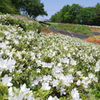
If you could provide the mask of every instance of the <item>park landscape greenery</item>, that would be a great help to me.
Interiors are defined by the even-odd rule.
[[[78,4],[66,5],[58,12],[51,16],[50,20],[53,22],[66,23],[82,24],[89,25],[100,25],[100,3],[99,3],[94,6],[96,7],[82,7],[82,6]]]
[[[100,40],[100,36],[95,36],[90,33],[97,28],[92,28],[82,25],[69,24],[67,23],[76,23],[79,21],[75,18],[79,18],[81,20],[81,24],[94,24],[92,23],[95,19],[95,25],[99,25],[100,20],[99,12],[100,14],[100,4],[97,4],[96,7],[90,7],[84,8],[79,5],[75,4],[71,6],[67,5],[63,7],[60,11],[51,18],[52,22],[55,15],[58,23],[49,23],[44,27],[42,27],[43,23],[39,23],[35,21],[31,20],[30,21],[26,21],[22,19],[13,17],[15,14],[19,14],[21,10],[25,11],[30,17],[35,18],[39,15],[48,15],[44,10],[44,5],[38,0],[24,0],[0,0],[0,12],[2,12],[0,15],[0,100],[99,100],[100,98],[100,45],[96,43],[86,42],[89,41],[96,42]],[[74,32],[81,34],[90,35],[90,39],[89,37],[86,41],[78,38],[62,35],[58,33],[53,32],[47,29],[48,25],[53,28],[57,28]],[[86,15],[89,13],[89,16],[83,17],[82,12]],[[38,11],[34,12],[34,8],[38,7]],[[90,15],[97,15],[90,18]],[[76,9],[72,14],[72,12],[76,7]],[[91,8],[93,11],[91,14]],[[84,21],[88,19],[90,21]],[[34,6],[37,4],[39,6]],[[58,22],[58,17],[60,22]],[[80,13],[78,12],[80,9]],[[97,31],[99,31],[99,27],[98,29]],[[93,39],[97,39],[93,41]],[[67,24],[64,24],[66,22]]]
[[[38,22],[34,21],[27,21],[27,22],[21,19],[13,17],[7,14],[8,15],[0,15],[0,100],[99,100],[100,98],[100,45],[88,42],[85,41],[74,37],[71,37],[59,34],[59,33],[55,34],[51,32],[47,33],[41,32],[41,26]]]
[[[0,0],[0,12],[6,14],[6,13],[11,14],[20,14],[21,12],[25,15],[29,16],[35,19],[37,16],[42,15],[40,16],[47,15],[47,13],[44,9],[44,4],[40,2],[42,1],[38,0]]]

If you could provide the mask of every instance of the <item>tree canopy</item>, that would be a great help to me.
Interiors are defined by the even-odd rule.
[[[16,12],[17,10],[13,4],[12,4],[11,0],[0,0],[0,12],[5,13],[10,13],[11,14]]]
[[[40,15],[43,16],[43,15],[47,15],[47,13],[44,9],[44,4],[39,1],[41,0],[0,0],[0,12],[3,13],[15,14],[19,14],[20,12],[20,10],[25,11],[27,16],[28,15],[31,17],[35,18]]]
[[[82,24],[91,25],[100,25],[100,3],[99,3],[94,7],[83,7],[78,4],[73,4],[70,6],[71,5],[66,5],[58,12],[51,16],[50,20],[53,22],[66,23]]]
[[[41,1],[39,0],[25,0],[24,3],[23,10],[26,11],[29,16],[35,18],[40,15],[43,15],[41,16],[46,15],[47,15],[46,11],[44,11],[44,4],[39,2]]]

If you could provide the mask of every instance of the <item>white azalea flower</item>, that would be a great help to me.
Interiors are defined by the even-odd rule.
[[[46,100],[60,100],[55,96],[56,97],[49,96],[50,97]]]
[[[36,60],[37,65],[40,66],[41,66],[41,61],[40,60]]]
[[[73,88],[71,92],[72,100],[83,100],[79,98],[79,94],[77,89],[75,87],[74,90]]]
[[[59,82],[59,80],[55,80],[55,78],[51,83],[53,87],[54,87],[58,86]]]
[[[67,86],[70,86],[70,83],[73,83],[74,77],[70,74],[67,75],[60,78],[61,79],[63,84]]]
[[[60,93],[61,97],[63,95],[66,95],[66,89],[62,88],[61,88]]]
[[[62,63],[65,63],[69,64],[69,59],[67,58],[63,58],[61,59],[60,59]]]
[[[70,64],[73,65],[77,65],[76,61],[73,59],[71,59]]]
[[[90,73],[88,75],[90,79],[92,79],[96,76],[94,74]]]
[[[76,86],[77,84],[78,86],[81,84],[81,80],[79,80],[76,82]]]
[[[77,71],[77,75],[82,76],[83,76],[82,72],[81,71]]]
[[[70,71],[68,72],[73,72],[75,70],[72,68],[68,70]]]
[[[12,77],[8,77],[8,75],[5,75],[2,79],[2,84],[6,86],[12,86],[14,84],[11,83]]]
[[[36,68],[36,72],[39,73],[41,72],[41,69],[38,68],[37,70]]]
[[[31,59],[34,60],[35,58],[35,53],[31,52]]]
[[[14,70],[15,66],[15,60],[11,59],[6,60],[0,59],[0,69],[5,70],[3,69],[8,70],[11,72]]]
[[[25,99],[30,100],[35,100],[32,93],[29,88],[26,88],[26,84],[22,84],[24,85],[21,85],[20,89],[18,89],[14,87],[10,87],[8,90],[8,96],[9,94],[8,100],[21,100]]]
[[[48,76],[44,75],[43,77],[43,81],[48,82],[51,80],[52,80],[52,76],[50,75],[46,75]]]
[[[53,64],[53,62],[50,63],[42,62],[41,61],[42,67],[52,68]]]
[[[50,90],[52,88],[48,85],[50,84],[46,82],[43,82],[42,85],[41,89],[44,90]]]
[[[94,67],[95,72],[96,72],[100,71],[100,60],[98,60],[96,64],[96,67]]]
[[[0,43],[0,48],[5,49],[7,49],[7,45],[4,43]]]
[[[18,45],[19,43],[20,42],[16,39],[14,39],[14,43]]]

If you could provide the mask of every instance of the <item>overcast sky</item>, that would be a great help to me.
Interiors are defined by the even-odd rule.
[[[44,4],[44,8],[46,12],[47,10],[48,16],[43,16],[45,17],[40,16],[36,18],[41,19],[48,19],[57,12],[61,10],[59,9],[62,9],[64,5],[72,5],[73,3],[78,4],[84,7],[90,7],[88,6],[93,7],[98,3],[100,3],[100,0],[41,0],[41,4],[42,2]]]

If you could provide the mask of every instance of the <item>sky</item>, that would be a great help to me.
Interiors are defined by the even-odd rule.
[[[100,0],[40,0],[42,4],[43,2],[44,6],[44,10],[48,13],[48,16],[45,16],[41,17],[43,16],[38,16],[37,19],[49,19],[52,18],[50,17],[61,10],[59,9],[61,9],[66,5],[78,4],[83,7],[93,7],[98,3],[100,3]]]

